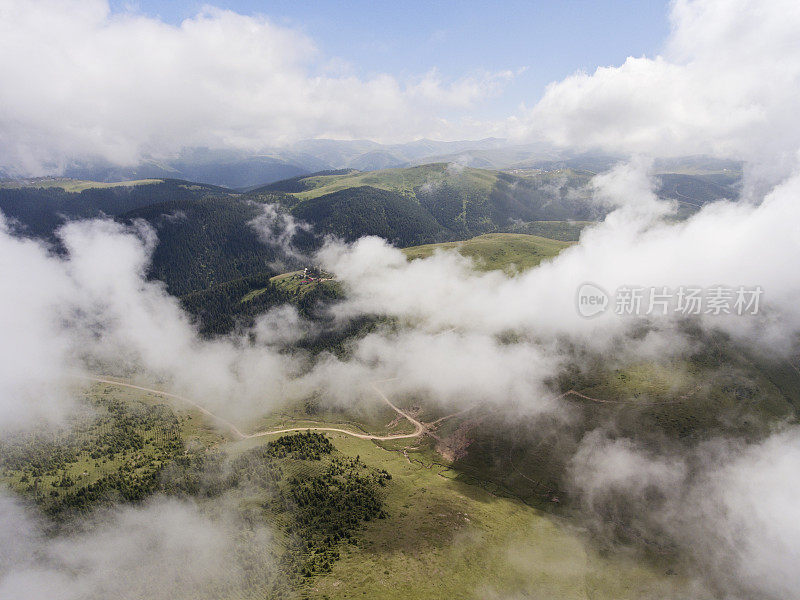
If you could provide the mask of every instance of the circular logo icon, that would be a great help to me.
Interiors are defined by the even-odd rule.
[[[585,283],[578,287],[577,298],[577,309],[579,314],[584,317],[589,318],[599,315],[606,311],[609,305],[609,295],[599,286],[592,283]]]

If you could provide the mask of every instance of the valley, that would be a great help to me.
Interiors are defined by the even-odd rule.
[[[791,600],[800,598],[800,156],[800,2],[788,0],[655,0],[643,3],[605,2],[254,2],[250,0],[0,0],[0,600]]]
[[[96,374],[73,380],[78,409],[64,429],[1,442],[0,481],[49,520],[52,536],[66,536],[105,510],[147,506],[168,499],[190,503],[234,540],[230,559],[235,578],[204,591],[211,598],[324,598],[540,597],[572,599],[719,598],[720,590],[701,577],[680,541],[647,522],[615,491],[594,500],[575,483],[575,466],[598,431],[650,452],[692,456],[723,437],[730,443],[760,443],[775,428],[797,420],[799,377],[792,369],[758,356],[724,334],[678,323],[688,349],[682,355],[612,356],[566,343],[534,394],[538,411],[512,404],[501,410],[466,390],[439,365],[423,366],[424,380],[460,388],[462,397],[434,392],[384,370],[364,349],[375,343],[399,344],[421,333],[413,317],[377,310],[348,313],[355,283],[315,263],[318,253],[373,235],[383,239],[387,249],[401,248],[400,264],[420,264],[444,253],[458,253],[466,261],[461,279],[492,273],[512,283],[578,244],[583,231],[598,227],[608,210],[591,201],[590,172],[567,169],[504,172],[434,164],[372,172],[340,171],[297,177],[244,192],[175,180],[148,180],[114,184],[59,180],[0,188],[0,208],[15,217],[20,236],[49,240],[56,255],[69,252],[60,223],[103,216],[122,231],[148,226],[156,236],[145,281],[186,314],[195,347],[232,344],[236,352],[267,348],[279,360],[294,361],[292,381],[318,376],[308,392],[283,394],[276,402],[249,390],[260,410],[234,411],[239,399],[199,388],[203,401],[137,369],[115,370],[115,360],[98,359]],[[705,173],[664,173],[663,199],[685,197],[674,219],[689,219],[692,210],[732,190],[736,180]],[[486,336],[492,352],[513,354],[542,344],[531,332],[509,330]],[[366,373],[347,382],[345,398],[326,397],[327,375],[350,365]],[[429,345],[470,343],[469,327],[426,330]],[[634,343],[652,332],[643,327],[628,334]]]
[[[432,596],[471,594],[476,588],[489,595],[543,593],[553,598],[638,598],[688,590],[688,580],[661,559],[638,559],[607,553],[595,547],[588,536],[557,511],[542,511],[526,504],[508,490],[475,480],[467,483],[452,464],[419,440],[419,432],[387,436],[345,432],[313,420],[290,409],[283,413],[298,425],[297,430],[325,432],[334,461],[356,461],[359,469],[386,474],[387,479],[377,487],[384,517],[362,520],[344,542],[330,546],[330,557],[321,563],[322,549],[307,554],[294,548],[290,537],[283,538],[275,552],[301,553],[285,568],[301,570],[289,589],[277,583],[266,561],[243,546],[241,552],[254,567],[268,570],[229,597],[254,597],[268,589],[279,597],[318,598],[352,598],[375,592],[386,598],[428,598]],[[90,386],[87,397],[114,398],[133,407],[146,405],[176,416],[183,446],[193,449],[171,459],[187,471],[183,475],[157,454],[133,464],[129,455],[116,453],[110,467],[103,457],[101,467],[79,457],[55,469],[57,476],[38,479],[34,488],[21,492],[68,503],[76,496],[102,505],[116,497],[107,491],[140,489],[144,482],[134,474],[152,469],[161,474],[156,485],[166,493],[194,498],[213,512],[215,498],[237,498],[239,513],[247,514],[253,501],[273,494],[268,473],[234,483],[236,471],[222,465],[265,451],[272,442],[293,439],[286,429],[245,434],[186,398],[151,388],[102,378]],[[290,451],[286,458],[271,459],[280,470],[308,477],[321,472],[327,458],[320,461],[315,453],[293,457]],[[2,464],[2,480],[24,491],[26,474],[33,476],[24,462],[9,463],[7,457]],[[279,508],[267,505],[250,517],[280,529],[286,526]],[[105,473],[105,495],[80,494],[81,489],[91,490],[100,473]],[[353,415],[341,414],[331,425],[343,422],[365,429]],[[140,454],[149,447],[133,444],[128,452]],[[83,469],[74,483],[68,478]]]

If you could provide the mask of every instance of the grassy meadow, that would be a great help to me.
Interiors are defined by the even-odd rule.
[[[488,193],[497,180],[496,174],[491,171],[470,168],[454,169],[446,163],[436,163],[401,169],[389,169],[367,172],[355,172],[346,174],[314,176],[303,179],[303,183],[309,189],[293,194],[301,200],[314,198],[345,189],[361,186],[369,186],[390,191],[396,191],[408,196],[414,197],[416,188],[425,185],[432,185],[446,181],[458,181],[461,185],[470,186]]]
[[[455,250],[464,256],[472,259],[478,271],[501,270],[514,274],[537,266],[543,261],[554,257],[565,248],[570,247],[571,243],[533,235],[504,233],[489,233],[463,241],[448,242],[411,247],[403,249],[404,254],[411,260],[430,257],[437,251]]]
[[[247,487],[232,487],[226,498],[238,498],[243,510],[261,514],[266,525],[277,529],[270,555],[292,557],[285,560],[289,588],[271,575],[258,580],[281,597],[328,599],[372,597],[385,599],[466,598],[638,599],[681,595],[691,585],[688,576],[675,566],[620,554],[602,552],[594,547],[587,534],[556,515],[536,509],[499,488],[462,477],[426,442],[413,439],[378,443],[332,432],[323,434],[332,444],[332,453],[321,457],[275,450],[274,443],[288,441],[291,436],[268,435],[231,442],[196,410],[154,393],[107,384],[95,384],[86,393],[99,407],[111,399],[125,406],[123,413],[145,414],[148,407],[162,407],[159,416],[175,424],[191,458],[191,469],[196,469],[207,452],[212,465],[230,464],[247,474]],[[279,497],[296,495],[331,472],[356,478],[324,502],[333,502],[352,485],[368,486],[384,477],[382,485],[372,488],[380,502],[382,518],[370,518],[367,512],[342,542],[331,543],[324,520],[297,529],[291,509],[282,508],[271,489],[282,490]],[[335,426],[376,433],[405,431],[409,425],[391,426],[396,414],[384,407],[352,413],[301,405],[281,408],[253,426],[269,429],[296,426]],[[80,455],[51,476],[40,479],[40,490],[59,490],[65,474],[78,476],[76,488],[119,470],[135,480],[137,471],[155,470],[167,457],[158,453],[157,446],[145,441],[115,454],[112,460],[96,460]],[[19,473],[5,465],[2,479],[22,494],[31,493],[19,483]],[[299,531],[310,540],[301,545],[283,529]],[[232,591],[230,598],[251,597],[255,590]],[[151,425],[136,432],[145,440],[153,437]],[[205,496],[201,503],[213,511],[214,496]],[[196,476],[175,483],[181,490]],[[267,488],[256,487],[261,480],[274,482]]]
[[[157,184],[164,181],[161,179],[147,179],[113,182],[102,182],[64,178],[40,178],[42,179],[26,180],[21,182],[13,181],[0,182],[0,187],[11,188],[27,187],[40,188],[60,188],[67,192],[74,193],[78,193],[88,189],[104,189],[118,187],[126,187]]]

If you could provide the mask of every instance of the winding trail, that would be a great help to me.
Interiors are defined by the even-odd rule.
[[[695,198],[688,196],[679,192],[676,187],[674,191],[675,193],[683,198],[686,198],[687,200],[680,200],[676,198],[675,199],[677,202],[685,204],[690,205],[696,208],[702,208],[702,204],[698,204],[697,202],[692,202],[688,200],[696,200]]]
[[[578,397],[582,399],[598,403],[609,403],[618,404],[625,403],[625,401],[617,400],[610,400],[595,398],[585,395],[573,389],[571,389],[555,397],[556,400],[570,395]]]
[[[245,439],[251,436],[242,432],[231,422],[213,413],[204,407],[185,397],[165,391],[136,385],[116,380],[91,376],[79,376],[80,378],[102,383],[110,384],[153,393],[166,397],[173,398],[190,405],[231,431],[237,439]]]
[[[442,417],[428,424],[423,423],[394,404],[378,386],[377,384],[397,380],[395,378],[372,381],[369,385],[385,404],[415,427],[412,433],[380,435],[359,432],[341,428],[316,426],[303,426],[260,431],[248,434],[243,432],[234,424],[187,397],[162,390],[137,385],[114,379],[92,376],[76,375],[77,378],[139,390],[178,400],[191,406],[210,418],[229,431],[236,440],[240,440],[301,431],[327,431],[340,433],[364,440],[386,441],[417,438],[427,434],[440,442],[441,440],[432,429],[445,420],[466,413],[475,407],[471,407]],[[571,395],[593,403],[612,404],[628,404],[628,401],[603,399],[591,397],[571,389],[555,397],[556,400]],[[656,403],[668,403],[687,398],[698,390],[699,386],[693,390],[677,399],[658,402]],[[651,405],[656,402],[646,402]]]
[[[571,389],[555,397],[556,401],[569,395],[574,396],[589,401],[597,403],[610,404],[639,405],[648,405],[673,404],[689,398],[702,388],[702,385],[698,385],[687,393],[675,398],[663,400],[644,400],[640,401],[603,399],[591,397]]]
[[[309,426],[260,431],[250,434],[243,433],[238,427],[229,421],[213,413],[201,405],[183,396],[161,390],[141,386],[113,379],[90,376],[78,376],[83,379],[144,391],[175,399],[190,405],[229,430],[237,440],[241,440],[279,434],[301,431],[328,431],[342,433],[356,438],[368,440],[385,441],[399,439],[407,439],[419,437],[429,432],[428,428],[424,424],[393,404],[378,386],[377,384],[393,380],[388,379],[371,382],[370,385],[383,401],[401,416],[408,420],[414,427],[414,432],[406,434],[393,434],[384,436],[357,432],[341,428]]]
[[[415,430],[411,433],[380,435],[359,432],[336,427],[310,426],[303,426],[260,431],[252,433],[244,433],[234,424],[187,397],[162,390],[137,385],[114,379],[93,376],[75,375],[82,379],[144,391],[175,399],[191,406],[210,418],[229,431],[236,440],[242,440],[272,435],[303,431],[327,431],[340,433],[364,440],[386,441],[417,438],[427,434],[435,439],[441,441],[431,429],[443,421],[469,411],[472,407],[448,415],[426,425],[395,405],[377,385],[397,378],[386,379],[370,382],[370,386],[381,399],[386,404],[400,416],[412,424]],[[609,404],[625,404],[627,401],[600,399],[587,396],[571,389],[555,397],[557,399],[572,395],[591,402]],[[680,398],[691,395],[695,390]]]

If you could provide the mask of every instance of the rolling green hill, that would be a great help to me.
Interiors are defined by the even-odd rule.
[[[301,199],[314,198],[345,189],[366,186],[397,192],[414,197],[417,190],[423,186],[457,181],[466,188],[474,188],[488,193],[497,181],[497,172],[471,168],[455,169],[445,163],[437,163],[415,167],[398,169],[390,169],[368,172],[352,172],[343,174],[311,176],[303,179],[306,189],[295,194]],[[283,191],[273,183],[273,189]]]
[[[58,188],[62,189],[66,192],[80,192],[87,189],[98,188],[125,187],[144,185],[151,185],[164,183],[164,179],[148,179],[132,180],[113,182],[102,182],[67,178],[48,177],[44,178],[37,178],[28,180],[0,181],[0,189],[39,188],[49,189],[50,188]]]
[[[284,201],[293,214],[310,222],[322,231],[331,231],[349,240],[366,233],[382,236],[400,245],[457,240],[491,232],[505,231],[530,221],[592,221],[602,216],[603,211],[591,203],[586,185],[591,175],[584,172],[566,170],[543,173],[527,173],[523,176],[480,169],[456,167],[443,162],[402,169],[390,169],[365,173],[354,171],[323,173],[279,182],[250,192],[256,197],[264,193],[283,192],[289,196]]]
[[[196,502],[212,519],[228,519],[236,561],[249,575],[203,597],[228,598],[379,598],[411,600],[433,598],[508,597],[544,597],[556,599],[636,600],[646,597],[708,597],[692,585],[686,567],[666,556],[649,557],[597,547],[566,517],[536,509],[488,481],[466,480],[423,444],[401,440],[377,443],[336,432],[298,432],[234,440],[230,432],[216,431],[213,421],[192,407],[157,393],[103,382],[88,389],[84,403],[94,409],[83,416],[75,433],[4,440],[0,460],[0,479],[20,495],[35,503],[52,521],[68,526],[93,508],[119,504],[138,504],[155,493]],[[286,408],[276,426],[332,425],[351,430],[372,427],[345,413],[327,415],[308,405]],[[267,527],[271,533],[269,542],[253,533]],[[384,415],[382,427],[392,427],[390,414]]]
[[[314,182],[320,178],[331,176],[346,175],[358,172],[353,169],[340,169],[338,170],[326,170],[285,179],[263,186],[258,186],[253,189],[248,191],[256,193],[267,192],[274,192],[297,193],[313,188]]]
[[[529,222],[522,222],[512,225],[508,230],[509,233],[517,233],[538,236],[550,239],[568,242],[575,242],[579,240],[582,230],[595,223],[592,221],[533,221]]]
[[[294,211],[302,211],[301,207],[311,199],[318,205],[341,201],[365,186],[391,192],[415,201],[432,215],[441,228],[436,241],[459,239],[487,232],[511,230],[532,221],[591,221],[602,217],[605,211],[589,201],[590,191],[587,187],[594,171],[572,169],[565,163],[561,168],[539,169],[514,169],[507,172],[458,166],[446,163],[435,163],[406,168],[397,168],[366,172],[347,170],[322,172],[282,181],[254,190],[255,194],[280,191],[291,195],[290,205]],[[736,199],[739,192],[740,172],[726,169],[718,172],[663,172],[657,175],[658,194],[661,198],[675,200],[682,204],[681,217],[687,216],[706,203],[725,198]]]
[[[570,246],[570,243],[531,235],[502,233],[482,235],[465,241],[438,243],[406,248],[403,251],[410,260],[430,257],[435,251],[446,250],[456,250],[462,255],[472,259],[479,270],[506,270],[512,272],[518,272],[537,266],[541,261],[554,257],[563,249]]]
[[[590,200],[590,172],[571,169],[496,171],[438,163],[368,172],[349,170],[325,171],[296,177],[240,194],[224,188],[174,179],[150,179],[112,183],[53,178],[0,183],[0,209],[22,233],[54,240],[54,231],[67,220],[107,216],[128,223],[140,218],[155,228],[159,238],[149,276],[164,281],[172,294],[184,295],[231,281],[258,275],[282,260],[284,269],[305,266],[278,248],[265,245],[249,223],[260,214],[259,203],[276,203],[297,219],[313,225],[313,234],[298,232],[293,243],[302,250],[311,250],[329,233],[350,242],[364,235],[377,235],[400,247],[464,240],[491,233],[531,234],[566,241],[576,241],[583,226],[603,217],[605,211]],[[681,201],[681,217],[696,211],[701,204],[721,198],[736,197],[737,172],[722,171],[711,173],[661,173],[661,196]],[[487,264],[516,262],[526,267],[549,255],[540,249],[517,246],[490,250],[496,255]],[[481,252],[490,252],[485,239]]]
[[[292,209],[293,216],[313,225],[316,231],[334,234],[350,242],[365,235],[374,235],[382,237],[399,246],[406,246],[436,239],[441,235],[441,227],[428,211],[413,199],[399,193],[367,186],[361,186],[310,198],[297,204]]]

